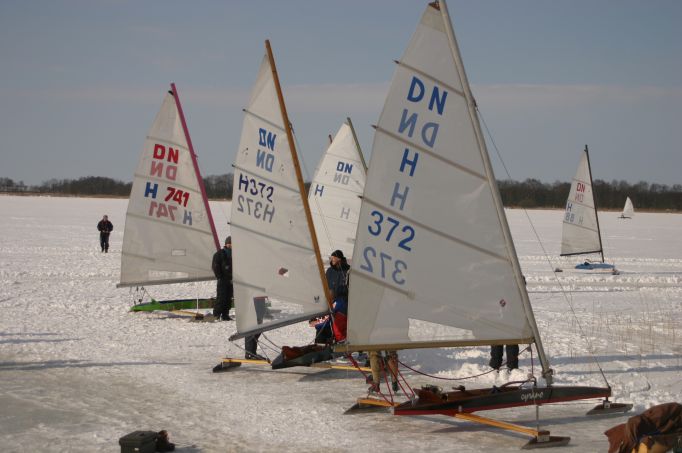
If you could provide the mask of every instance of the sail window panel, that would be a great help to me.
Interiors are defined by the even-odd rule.
[[[267,55],[265,55],[260,66],[256,82],[252,88],[250,100],[247,109],[250,112],[274,124],[284,133],[284,126],[281,112],[279,106],[277,92],[274,83],[272,72]]]
[[[375,144],[364,197],[386,209],[370,207],[359,222],[359,234],[369,234],[368,227],[376,231],[374,224],[378,219],[378,215],[371,212],[378,210],[382,216],[389,216],[392,211],[403,218],[405,226],[414,228],[417,237],[421,231],[417,224],[421,224],[463,241],[488,250],[492,253],[507,256],[507,251],[491,192],[487,181],[423,152],[410,150],[406,153],[406,144],[378,131],[375,137]],[[415,153],[419,153],[414,166],[405,163],[406,158],[414,162]]]
[[[526,319],[519,289],[510,264],[464,245],[445,240],[427,231],[414,240],[414,251],[419,254],[398,253],[381,263],[379,254],[391,255],[380,239],[358,238],[349,301],[349,326],[353,326],[353,332],[349,331],[349,343],[354,344],[385,344],[409,342],[409,318],[456,328],[459,336],[446,339],[454,341],[464,339],[493,340],[529,337],[530,328]],[[405,265],[395,266],[401,260]],[[445,339],[433,337],[433,341]]]
[[[396,70],[384,108],[378,124],[380,128],[401,138],[414,146],[431,151],[472,171],[481,174],[485,172],[471,118],[465,98],[430,80],[415,74],[411,69],[400,66]]]
[[[233,275],[235,290],[235,307],[237,314],[237,325],[239,333],[258,327],[253,297],[269,297],[273,309],[282,310],[278,316],[271,321],[278,322],[287,317],[318,313],[327,309],[327,305],[319,275],[314,251],[274,238],[265,237],[257,233],[239,228],[232,228],[234,263]],[[284,233],[277,236],[289,240]]]
[[[426,73],[435,79],[462,92],[462,83],[457,72],[449,45],[442,17],[438,11],[433,8],[427,8],[402,57],[400,62]],[[449,96],[455,94],[451,92]]]
[[[298,184],[293,166],[287,135],[285,131],[273,128],[270,124],[252,115],[245,114],[240,142],[235,162],[236,167],[244,168],[253,176],[259,177],[255,184],[267,183],[266,179],[294,190],[298,191]],[[235,176],[234,187],[236,191],[240,181]]]

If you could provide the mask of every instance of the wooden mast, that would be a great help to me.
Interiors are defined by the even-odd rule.
[[[590,178],[590,185],[592,193],[593,202],[595,213],[595,217],[596,221],[599,240],[601,259],[602,263],[605,262],[602,242],[599,222],[597,209],[596,198],[592,176],[588,147],[589,146],[585,145],[585,153],[587,158],[588,170]]]
[[[194,168],[195,172],[202,195],[204,205],[213,235],[215,245],[217,250],[221,249],[214,222],[208,201],[204,183],[200,171],[196,154],[194,150],[187,126],[183,111],[175,84],[171,82],[171,93],[174,98],[181,122]]]
[[[353,126],[350,117],[347,117],[347,122],[351,130],[355,145],[356,145],[356,149],[358,150],[359,156],[363,166],[365,173],[367,172],[367,165],[361,148],[359,143]]]
[[[309,230],[311,237],[320,276],[323,288],[329,309],[332,310],[332,303],[331,294],[328,286],[319,248],[317,237],[314,227],[311,213],[299,163],[295,143],[280,84],[274,58],[269,40],[265,40],[265,44],[277,94],[280,108],[290,148],[292,160],[295,170],[300,193],[303,203]]]

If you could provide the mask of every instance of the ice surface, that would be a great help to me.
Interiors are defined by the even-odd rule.
[[[388,414],[341,415],[367,389],[362,376],[355,372],[293,368],[279,371],[247,366],[230,373],[215,374],[210,371],[225,354],[241,356],[242,340],[233,345],[226,340],[235,330],[234,322],[196,323],[159,314],[130,313],[131,290],[114,288],[119,276],[121,242],[127,200],[114,199],[0,196],[0,450],[4,452],[119,452],[118,438],[134,430],[168,430],[180,452],[271,451],[516,451],[526,442],[525,436],[443,417],[395,417]],[[616,212],[599,213],[606,257],[620,269],[621,275],[572,269],[581,257],[559,258],[562,211],[511,211],[507,213],[545,347],[552,363],[558,384],[604,385],[593,357],[599,361],[618,400],[634,403],[636,412],[662,402],[681,401],[682,335],[680,312],[682,308],[682,215],[638,213],[632,220],[619,220]],[[607,451],[605,430],[635,413],[595,419],[583,416],[596,402],[590,401],[540,407],[542,427],[557,435],[572,436],[571,444],[560,451]],[[463,378],[488,371],[488,348],[475,348],[403,351],[400,359],[413,368],[443,378]],[[211,296],[216,290],[211,282],[146,288],[156,298]],[[507,377],[494,373],[460,381],[435,380],[408,371],[405,376],[413,386],[431,383],[447,387],[463,384],[472,387],[503,384]],[[303,345],[314,335],[305,322],[265,335],[276,345]],[[482,415],[535,427],[535,408],[530,407],[489,412]],[[114,224],[109,254],[100,253],[96,223],[106,213]],[[212,202],[212,207],[221,240],[228,232],[229,202]],[[513,379],[531,371],[531,355],[525,351]]]

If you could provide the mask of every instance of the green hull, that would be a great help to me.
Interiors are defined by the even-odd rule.
[[[131,311],[135,312],[148,311],[163,310],[167,311],[195,309],[197,308],[197,299],[181,299],[177,300],[157,301],[153,300],[149,302],[135,305],[131,307]],[[209,299],[198,299],[198,308],[204,309],[213,308],[215,301],[214,297]]]

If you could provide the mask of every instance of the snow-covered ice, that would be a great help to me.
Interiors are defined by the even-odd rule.
[[[179,452],[270,451],[453,451],[517,451],[526,441],[525,436],[444,417],[397,417],[386,414],[342,415],[367,388],[358,372],[295,368],[277,371],[262,367],[244,367],[234,372],[215,374],[210,371],[225,354],[241,355],[241,340],[234,346],[226,340],[235,330],[234,322],[198,323],[159,314],[129,313],[132,297],[130,289],[117,289],[126,200],[118,199],[0,196],[0,417],[0,452],[118,452],[118,439],[132,430],[168,430]],[[593,357],[597,358],[614,390],[615,400],[635,404],[633,413],[594,419],[583,416],[597,401],[567,403],[540,407],[541,425],[556,435],[572,436],[571,444],[560,451],[607,451],[606,429],[655,404],[682,400],[682,323],[682,214],[638,213],[630,220],[618,220],[616,212],[600,212],[606,258],[617,265],[621,275],[572,269],[581,257],[559,258],[562,210],[506,211],[541,333],[559,384],[604,385]],[[462,378],[487,371],[488,348],[474,348],[402,351],[401,361],[424,372],[445,378]],[[213,282],[146,288],[157,298],[209,296],[216,292]],[[406,372],[407,380],[414,386],[431,383],[447,387],[463,384],[470,387],[504,383],[495,372],[473,380],[441,381]],[[302,345],[312,338],[311,329],[304,323],[265,334],[274,344]],[[489,412],[482,415],[535,427],[535,408],[529,407]],[[96,223],[106,213],[114,224],[109,254],[100,253]],[[211,202],[221,239],[228,233],[229,202]],[[527,351],[520,357],[523,373],[531,370],[531,357]]]

